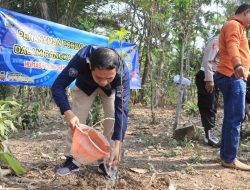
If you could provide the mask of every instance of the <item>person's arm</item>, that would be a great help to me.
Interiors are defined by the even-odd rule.
[[[115,117],[114,132],[111,139],[115,141],[113,150],[112,151],[110,158],[109,165],[113,166],[117,165],[119,156],[120,146],[124,139],[127,127],[128,113],[128,107],[130,96],[130,84],[129,75],[130,74],[126,71],[123,72],[127,72],[124,76],[123,81],[123,95],[122,93],[121,86],[120,86],[116,88],[115,105]],[[122,102],[122,98],[123,100],[123,105]]]
[[[51,88],[52,92],[52,95],[55,101],[55,102],[59,108],[62,115],[64,114],[64,112],[71,109],[69,103],[66,93],[66,88],[75,80],[79,73],[78,69],[79,59],[78,55],[76,54],[71,60],[69,63],[58,76],[54,82]]]
[[[213,68],[216,64],[216,58],[218,54],[219,48],[218,42],[218,38],[215,38],[209,42],[205,50],[205,60],[203,60],[204,69],[205,77],[204,81],[206,82],[205,87],[208,93],[212,93],[212,92],[214,88],[214,81],[213,77],[214,71],[213,73]]]
[[[66,88],[78,77],[81,67],[81,65],[84,60],[80,55],[79,56],[80,50],[71,60],[69,63],[58,76],[55,81],[51,88],[52,92],[52,95],[55,101],[55,102],[59,108],[62,115],[64,115],[67,126],[71,128],[72,129],[77,125],[79,125],[79,120],[71,110],[71,109],[66,92]]]
[[[243,35],[244,35],[244,31],[241,27],[239,23],[236,21],[234,22],[232,22],[226,26],[224,34],[225,34],[226,46],[232,64],[234,69],[234,74],[236,78],[240,78],[244,77],[244,68],[241,62],[240,52],[239,51],[240,41]]]
[[[124,76],[123,83],[123,95],[122,93],[121,86],[117,87],[116,91],[115,100],[115,117],[114,132],[112,136],[112,140],[116,140],[123,141],[127,127],[128,111],[128,107],[130,96],[130,88],[129,73],[128,73]],[[122,100],[123,98],[123,102],[122,104]],[[123,125],[122,123],[123,121]],[[121,133],[122,131],[122,135]]]

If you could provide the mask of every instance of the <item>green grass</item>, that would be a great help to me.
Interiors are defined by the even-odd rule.
[[[203,159],[202,161],[202,154],[198,152],[198,153],[193,154],[195,155],[191,155],[188,159],[188,163],[195,164],[197,164],[202,163]]]

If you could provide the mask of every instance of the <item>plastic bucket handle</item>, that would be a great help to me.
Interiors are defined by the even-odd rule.
[[[100,146],[99,148],[94,141],[90,138],[89,133],[90,130],[94,130],[92,128],[87,126],[86,124],[85,126],[89,128],[88,130],[84,131],[78,126],[76,126],[78,130],[88,137],[88,138],[90,141],[95,147],[95,148],[99,149],[97,150],[104,154],[107,154],[107,152],[106,152],[101,149],[100,150]],[[85,124],[81,124],[83,125]]]

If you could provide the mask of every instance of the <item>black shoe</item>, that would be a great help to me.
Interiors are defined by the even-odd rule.
[[[66,159],[66,160],[63,166],[62,167],[57,169],[56,172],[58,174],[62,176],[68,175],[69,174],[73,172],[79,171],[80,169],[74,162],[74,161],[73,157],[69,156]]]
[[[216,137],[213,129],[209,129],[211,130],[205,130],[205,136],[204,141],[207,145],[218,148],[219,146],[220,148],[220,142],[217,137]]]
[[[118,172],[117,168],[110,167],[105,164],[106,163],[101,163],[98,168],[98,172],[100,173],[106,178],[110,180],[115,180],[117,178],[117,174]]]

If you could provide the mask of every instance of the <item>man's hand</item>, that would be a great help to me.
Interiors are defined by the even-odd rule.
[[[79,118],[70,110],[68,110],[64,112],[65,120],[67,124],[67,126],[71,128],[73,131],[75,127],[80,125]]]
[[[109,165],[113,167],[116,166],[117,166],[118,162],[119,162],[119,158],[120,148],[121,143],[118,139],[117,141],[116,139],[115,144],[111,152],[109,161]]]
[[[212,93],[214,89],[214,82],[212,81],[205,81],[206,85],[205,83],[205,88],[208,93]]]
[[[234,71],[234,74],[237,79],[239,79],[244,78],[244,74],[245,68],[241,65],[240,65],[236,67]]]

